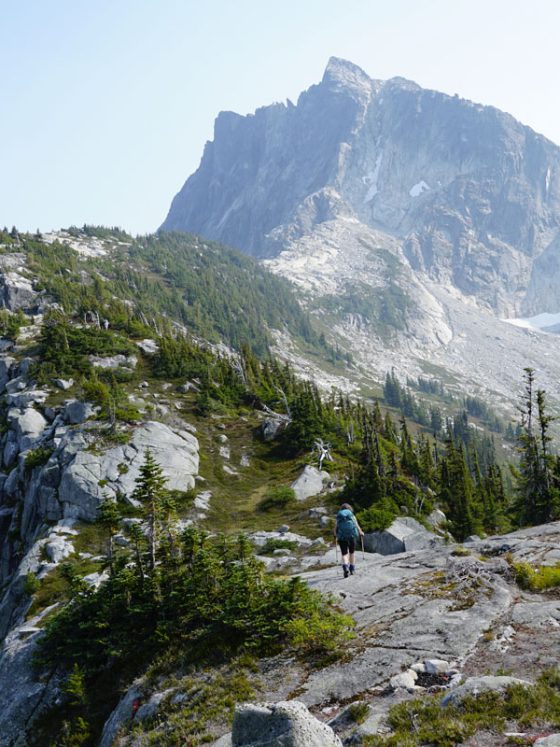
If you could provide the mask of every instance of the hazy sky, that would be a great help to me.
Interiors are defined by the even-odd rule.
[[[558,78],[558,34],[560,27],[559,0],[260,0],[0,0],[0,225],[43,230],[87,222],[121,226],[136,234],[155,230],[164,219],[172,197],[198,165],[205,140],[212,139],[213,119],[222,108],[244,113],[271,102],[297,98],[298,93],[320,79],[330,55],[346,58],[361,66],[372,77],[384,79],[398,75],[413,79],[421,85],[497,106],[560,144],[560,102]]]

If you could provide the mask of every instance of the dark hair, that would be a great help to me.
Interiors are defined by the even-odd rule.
[[[343,503],[340,508],[340,510],[349,510],[353,512],[353,509],[351,505],[347,503]]]

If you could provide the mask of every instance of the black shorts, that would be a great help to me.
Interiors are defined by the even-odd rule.
[[[356,548],[356,539],[353,537],[349,539],[339,539],[338,542],[342,554],[345,555],[348,553],[354,553]]]

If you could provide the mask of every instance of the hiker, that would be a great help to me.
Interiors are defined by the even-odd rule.
[[[341,549],[344,578],[354,574],[355,568],[355,557],[356,541],[359,536],[363,536],[363,532],[358,523],[352,509],[351,505],[344,503],[341,507],[337,514],[335,528],[335,538]]]

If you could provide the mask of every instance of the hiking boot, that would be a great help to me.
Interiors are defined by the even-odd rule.
[[[343,569],[344,578],[347,578],[349,575],[349,569],[347,565],[345,564],[344,563],[342,567]]]
[[[352,564],[350,564],[349,567],[349,571],[350,575],[353,575],[355,571],[355,566]]]

